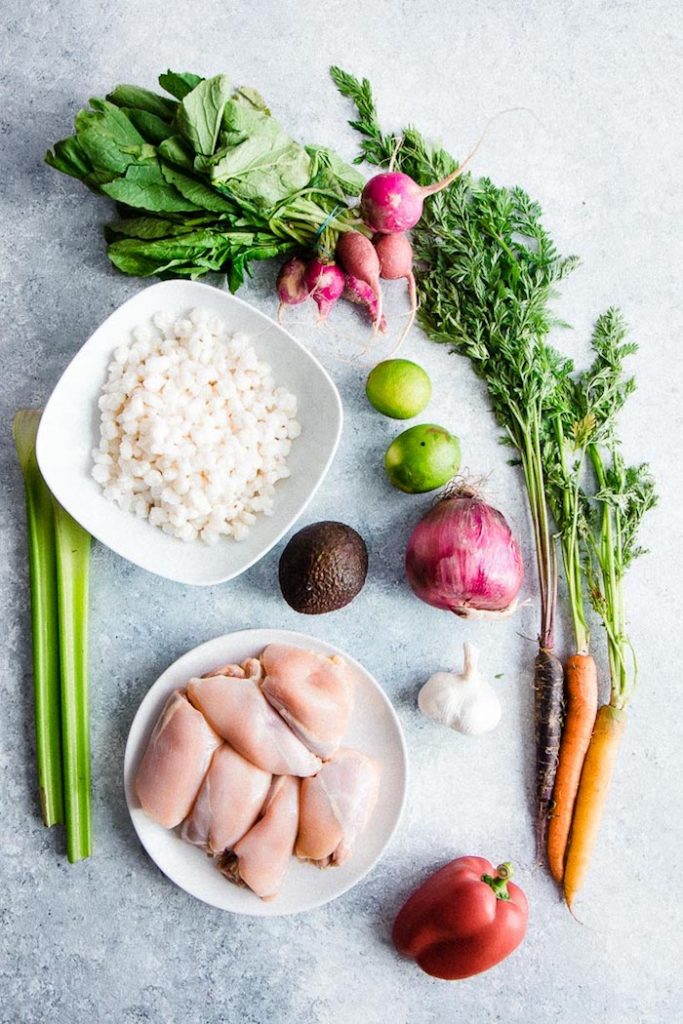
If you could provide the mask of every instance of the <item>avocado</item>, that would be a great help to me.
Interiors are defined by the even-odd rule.
[[[363,540],[355,530],[341,522],[323,521],[302,528],[290,539],[283,552],[279,564],[279,581],[283,597],[294,610],[304,614],[322,614],[342,608],[353,600],[363,587],[366,579],[368,564],[367,548]]]

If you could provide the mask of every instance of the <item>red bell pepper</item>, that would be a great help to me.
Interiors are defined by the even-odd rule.
[[[397,915],[392,934],[394,945],[399,952],[416,960],[421,969],[432,976],[447,980],[463,979],[487,970],[500,962],[515,950],[525,936],[528,916],[527,900],[522,890],[509,880],[512,874],[512,865],[506,862],[494,870],[490,862],[480,857],[466,856],[451,861],[426,880],[409,898]]]

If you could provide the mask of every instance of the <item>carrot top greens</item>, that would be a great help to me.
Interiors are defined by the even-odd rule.
[[[575,376],[572,362],[547,341],[552,328],[563,325],[549,307],[557,286],[578,264],[577,256],[561,257],[541,221],[541,208],[522,189],[497,187],[487,177],[476,181],[468,172],[426,203],[423,217],[412,232],[419,302],[418,321],[431,340],[452,345],[455,352],[465,355],[486,385],[492,410],[519,458],[524,475],[533,526],[541,602],[540,647],[552,650],[557,586],[553,533],[559,537],[578,652],[587,652],[591,638],[584,602],[584,591],[606,628],[613,704],[623,707],[633,686],[635,665],[626,629],[622,581],[627,567],[641,552],[636,535],[644,514],[657,502],[648,466],[627,466],[620,452],[616,418],[636,384],[624,371],[624,361],[638,346],[625,341],[626,328],[620,312],[611,308],[597,320],[592,340],[595,360],[585,372]],[[413,127],[398,134],[382,133],[369,81],[332,67],[331,74],[340,92],[355,103],[358,117],[349,123],[363,136],[357,162],[395,166],[422,184],[447,175],[457,164],[445,150],[426,141]]]
[[[572,363],[546,342],[551,328],[559,324],[549,305],[556,285],[579,263],[576,257],[561,257],[541,222],[541,208],[521,189],[498,188],[487,177],[476,182],[468,172],[426,203],[422,218],[412,233],[419,301],[418,321],[431,340],[452,345],[454,350],[468,358],[475,372],[487,386],[491,406],[508,442],[515,448],[524,474],[533,526],[541,604],[540,647],[553,649],[557,586],[557,568],[549,516],[542,451],[547,410],[561,403],[565,378],[573,371]],[[382,133],[369,83],[333,67],[331,74],[341,93],[355,102],[359,117],[350,123],[364,136],[358,159],[385,166],[393,159],[396,167],[422,185],[444,177],[458,165],[444,149],[431,145],[412,127],[397,135]]]

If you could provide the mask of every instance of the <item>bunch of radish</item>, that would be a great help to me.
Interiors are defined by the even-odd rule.
[[[287,305],[298,305],[310,297],[317,304],[320,321],[326,320],[334,304],[342,297],[364,307],[373,325],[373,333],[386,331],[380,280],[406,279],[410,304],[410,314],[395,350],[400,347],[414,322],[417,306],[415,280],[413,274],[413,251],[407,232],[417,224],[422,215],[424,199],[450,185],[464,170],[466,161],[447,177],[429,186],[419,186],[409,175],[394,171],[383,172],[370,179],[363,189],[359,208],[363,222],[373,234],[372,239],[360,231],[345,231],[338,239],[333,261],[316,255],[307,264],[299,255],[288,259],[281,269],[276,283],[280,302],[279,319]]]

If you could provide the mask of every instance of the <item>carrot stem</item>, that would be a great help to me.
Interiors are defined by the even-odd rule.
[[[606,704],[598,710],[594,727],[584,764],[575,805],[572,826],[567,851],[563,882],[565,899],[571,911],[576,896],[584,882],[603,816],[608,792],[626,723],[626,710]]]
[[[564,875],[564,861],[574,808],[584,763],[596,717],[598,693],[596,663],[590,655],[577,654],[568,658],[565,671],[566,702],[567,712],[563,729],[553,797],[553,806],[548,828],[547,854],[550,870],[556,882],[561,883]]]

